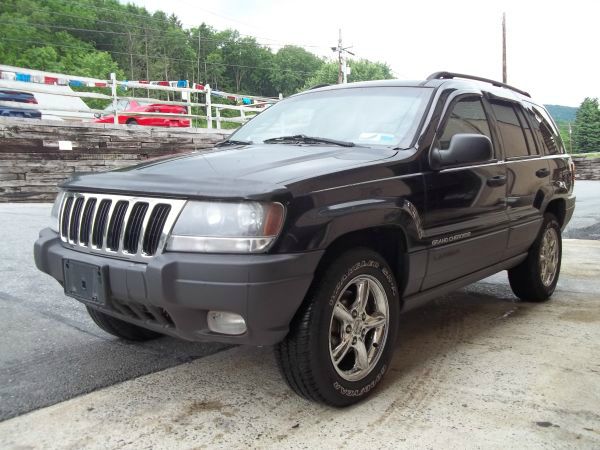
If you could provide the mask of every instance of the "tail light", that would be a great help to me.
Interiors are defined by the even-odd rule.
[[[38,103],[34,96],[31,97],[26,100],[26,103],[35,104],[37,104]]]

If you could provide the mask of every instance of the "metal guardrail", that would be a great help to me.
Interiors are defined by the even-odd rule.
[[[206,129],[221,129],[225,122],[240,124],[244,123],[267,107],[278,101],[282,97],[274,98],[235,94],[212,90],[209,84],[201,87],[189,87],[189,82],[185,81],[185,87],[167,86],[146,82],[118,80],[113,72],[108,80],[96,78],[75,76],[4,65],[0,65],[0,88],[9,89],[17,89],[14,85],[18,83],[18,90],[24,92],[77,98],[106,100],[111,102],[112,108],[103,109],[66,107],[56,106],[49,107],[57,116],[61,113],[91,114],[112,114],[114,124],[119,124],[119,115],[181,119],[189,119],[190,127],[193,127],[193,119],[202,119],[206,121]],[[118,104],[120,100],[154,103],[164,105],[185,106],[188,112],[183,114],[159,112],[119,111]],[[54,92],[40,88],[51,84],[82,87],[110,89],[110,95],[105,93],[66,90]],[[39,110],[44,108],[34,104],[0,101],[1,107]],[[249,99],[252,103],[248,105],[230,105],[213,101],[212,97],[219,98]],[[151,91],[173,93],[181,96],[181,101],[150,98]],[[147,97],[141,97],[122,95],[122,89],[140,89],[149,91]],[[224,117],[221,112],[225,110],[239,111],[239,117]],[[192,108],[200,109],[195,115]],[[192,95],[196,95],[196,101],[192,101]]]

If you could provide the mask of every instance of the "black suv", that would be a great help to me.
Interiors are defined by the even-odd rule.
[[[317,88],[285,99],[254,118],[212,151],[194,153],[101,174],[77,175],[63,185],[52,212],[53,226],[42,231],[34,249],[37,267],[62,283],[66,294],[83,302],[93,320],[104,330],[126,340],[147,340],[166,334],[190,340],[274,346],[281,372],[293,390],[307,398],[337,406],[349,405],[365,397],[378,385],[389,366],[396,339],[400,313],[440,295],[506,269],[515,295],[526,301],[545,301],[555,290],[561,263],[561,232],[574,211],[574,167],[547,112],[524,92],[499,82],[444,71],[418,82],[378,81]]]

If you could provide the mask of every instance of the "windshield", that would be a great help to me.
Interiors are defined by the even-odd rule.
[[[365,87],[361,88],[336,89],[311,92],[286,99],[272,106],[254,118],[232,135],[232,140],[262,143],[269,139],[300,135],[345,141],[364,146],[380,146],[406,148],[410,147],[418,126],[431,94],[431,88],[415,87]]]

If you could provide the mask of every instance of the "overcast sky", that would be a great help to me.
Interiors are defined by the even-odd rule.
[[[586,96],[600,97],[600,0],[516,0],[478,1],[458,0],[446,1],[430,0],[410,1],[378,0],[346,1],[314,0],[221,0],[206,2],[195,0],[130,0],[135,4],[146,7],[151,12],[158,9],[177,15],[187,28],[205,22],[217,29],[234,28],[242,33],[256,36],[261,43],[271,45],[274,51],[284,44],[297,44],[322,56],[332,57],[331,47],[337,43],[338,28],[342,29],[344,45],[352,45],[357,57],[386,62],[399,79],[422,79],[434,71],[445,70],[467,73],[501,80],[501,12],[507,13],[508,82],[531,93],[534,98],[544,103],[578,106]]]

